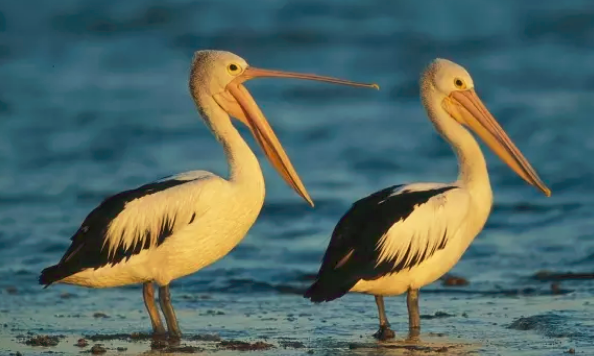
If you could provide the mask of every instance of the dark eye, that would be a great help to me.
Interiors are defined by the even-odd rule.
[[[465,87],[464,82],[460,79],[456,78],[454,81],[455,86],[460,89],[463,89]]]
[[[229,67],[228,67],[231,72],[234,72],[238,70],[239,68],[238,66],[234,64],[230,64]]]

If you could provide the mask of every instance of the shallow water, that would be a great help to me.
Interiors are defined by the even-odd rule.
[[[267,201],[259,220],[239,247],[219,263],[172,284],[172,298],[185,335],[217,334],[226,340],[265,340],[277,347],[262,353],[273,355],[381,355],[426,354],[429,345],[435,353],[497,355],[557,355],[572,348],[580,354],[594,353],[594,284],[591,279],[555,280],[534,277],[538,271],[591,272],[594,265],[592,154],[594,74],[594,14],[590,1],[432,1],[387,2],[378,0],[274,1],[130,1],[100,0],[47,2],[41,1],[3,1],[0,10],[0,355],[18,351],[30,355],[46,352],[79,353],[73,344],[84,335],[146,332],[150,330],[138,286],[108,290],[90,290],[61,285],[43,290],[35,283],[40,269],[58,261],[83,217],[107,195],[171,174],[199,168],[226,174],[223,152],[196,114],[187,89],[188,66],[193,50],[208,48],[235,51],[255,66],[314,72],[381,84],[380,92],[293,81],[261,81],[248,84],[278,134],[317,206],[312,210],[284,184],[267,163],[262,163],[267,180]],[[377,326],[375,304],[370,296],[350,295],[325,305],[313,305],[299,296],[316,270],[335,223],[353,201],[388,185],[412,181],[453,181],[457,166],[449,148],[432,129],[418,100],[418,77],[424,66],[435,57],[449,58],[467,67],[474,77],[478,93],[552,189],[552,197],[546,198],[524,183],[491,154],[487,154],[496,203],[487,226],[452,272],[469,280],[468,286],[447,287],[438,281],[421,292],[421,313],[429,316],[441,311],[454,316],[422,319],[424,343],[416,351],[393,344],[376,344],[371,337]],[[387,299],[388,316],[399,337],[404,337],[407,323],[404,296]],[[55,348],[24,346],[17,336],[25,333],[66,335]],[[106,348],[126,347],[129,354],[150,351],[150,342],[104,341]],[[210,351],[218,350],[216,342],[183,341]],[[302,348],[282,348],[284,337],[303,344]],[[92,317],[100,311],[109,318]]]

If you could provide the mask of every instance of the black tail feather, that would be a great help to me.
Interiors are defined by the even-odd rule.
[[[66,269],[59,265],[54,265],[43,270],[39,278],[39,284],[44,284],[46,289],[50,285],[72,274]]]
[[[322,279],[318,279],[308,288],[303,297],[310,299],[312,302],[316,303],[332,301],[341,297],[348,293],[348,292],[355,284],[340,284],[332,283],[331,281]]]

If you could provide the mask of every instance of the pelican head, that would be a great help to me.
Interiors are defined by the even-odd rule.
[[[255,101],[242,83],[250,79],[268,77],[304,79],[346,85],[380,89],[376,84],[366,84],[310,74],[306,74],[262,69],[252,67],[242,58],[232,53],[223,51],[202,50],[195,53],[192,65],[190,84],[191,92],[195,98],[209,96],[228,114],[248,126],[256,140],[261,147],[272,164],[284,180],[304,199],[313,207],[313,202],[296,172],[278,139]]]
[[[429,65],[423,76],[423,90],[430,90],[437,94],[442,107],[450,117],[460,124],[469,128],[473,131],[517,174],[528,183],[536,187],[549,197],[552,192],[542,181],[534,169],[484,105],[474,90],[474,83],[468,71],[460,65],[444,59],[437,59]]]

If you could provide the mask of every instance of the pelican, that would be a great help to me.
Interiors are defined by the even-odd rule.
[[[230,179],[224,179],[206,171],[192,171],[172,176],[108,197],[88,215],[71,239],[71,244],[59,263],[43,270],[39,279],[40,284],[62,283],[95,288],[115,287],[143,283],[143,299],[151,321],[154,335],[180,338],[181,334],[171,301],[169,287],[171,281],[198,271],[227,255],[244,237],[255,221],[263,205],[265,190],[263,175],[256,157],[234,126],[230,117],[234,117],[249,127],[254,137],[283,179],[304,199],[313,207],[313,202],[270,126],[254,100],[242,83],[251,79],[260,77],[297,78],[355,86],[379,88],[374,84],[365,84],[315,75],[251,68],[243,58],[229,52],[205,50],[195,53],[190,74],[189,87],[196,106],[207,125],[224,148],[230,171]],[[159,301],[167,326],[165,330],[155,303],[153,282],[159,286]]]
[[[493,198],[485,159],[477,142],[466,128],[471,129],[517,174],[528,183],[536,187],[549,197],[550,191],[478,97],[471,76],[462,66],[444,59],[436,59],[427,67],[421,78],[421,95],[423,105],[436,130],[452,147],[457,157],[459,168],[458,179],[451,183],[415,183],[391,186],[355,202],[336,225],[315,281],[305,293],[305,297],[316,303],[335,300],[350,292],[374,295],[379,315],[379,330],[373,335],[382,341],[395,337],[387,318],[384,306],[384,296],[395,296],[407,292],[407,303],[409,318],[409,338],[416,339],[420,333],[420,319],[418,303],[419,289],[437,280],[453,267],[483,228],[490,213]]]

